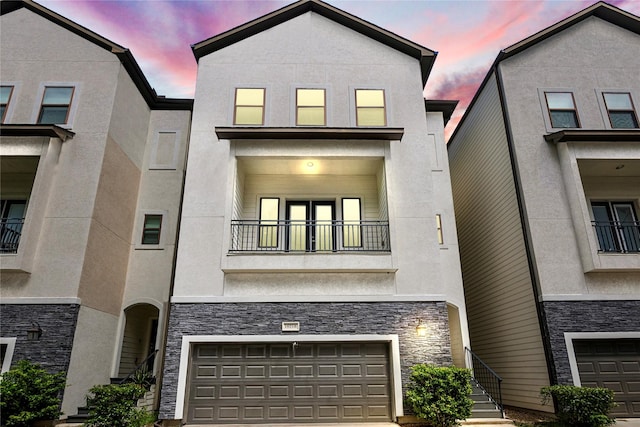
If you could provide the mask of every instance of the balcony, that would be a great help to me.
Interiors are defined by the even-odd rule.
[[[593,226],[598,240],[599,252],[610,253],[640,253],[640,221],[592,221]]]
[[[231,220],[231,242],[229,252],[234,253],[250,252],[291,253],[374,252],[390,252],[389,227],[388,221],[362,221],[355,223],[351,221],[321,221],[303,221],[285,220],[271,221],[249,220]]]
[[[19,243],[25,218],[0,218],[0,253],[5,254],[13,254],[17,253]]]

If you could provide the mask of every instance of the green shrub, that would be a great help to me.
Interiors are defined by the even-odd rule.
[[[25,360],[17,362],[15,367],[3,374],[0,381],[0,418],[2,426],[30,426],[34,421],[57,419],[62,413],[60,409],[60,395],[65,386],[65,373],[50,374],[39,365]]]
[[[453,367],[440,367],[424,364],[419,364],[412,367],[411,379],[406,396],[406,401],[417,417],[427,420],[434,425],[440,427],[445,427],[456,425],[458,420],[464,420],[470,416],[474,401],[469,398],[472,391],[471,384],[471,375],[470,370]]]
[[[552,398],[556,405],[556,416],[562,423],[570,426],[581,427],[603,427],[613,424],[616,420],[608,415],[615,405],[614,400],[614,394],[612,390],[605,388],[594,388],[563,385],[556,385],[542,388],[541,393],[543,397],[543,403],[548,403]]]
[[[153,414],[142,408],[136,408],[137,401],[145,395],[145,389],[139,385],[135,384],[111,384],[94,386],[90,391],[94,397],[88,396],[87,402],[89,407],[89,419],[85,425],[95,427],[140,427],[152,423],[155,419]]]

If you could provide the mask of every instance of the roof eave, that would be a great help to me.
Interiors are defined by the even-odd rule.
[[[73,137],[75,133],[69,130],[53,124],[0,124],[0,136],[23,137],[29,137],[38,136],[58,138],[63,142]]]

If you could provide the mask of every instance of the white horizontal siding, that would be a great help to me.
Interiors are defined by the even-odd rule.
[[[456,218],[472,349],[503,378],[503,399],[507,405],[550,411],[551,407],[540,405],[540,388],[549,384],[546,364],[527,259],[505,131],[495,78],[492,78],[486,85],[452,143],[449,153]]]

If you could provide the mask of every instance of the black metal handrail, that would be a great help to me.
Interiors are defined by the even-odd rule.
[[[18,248],[19,243],[24,222],[24,218],[0,218],[0,253],[16,253]]]
[[[263,221],[257,220],[231,220],[231,237],[230,252],[275,252],[282,253],[289,252],[293,253],[308,252],[390,252],[389,235],[389,221],[306,221],[284,220]]]
[[[157,349],[152,352],[140,363],[125,377],[119,381],[120,384],[124,384],[131,381],[137,373],[148,373],[149,381],[152,384],[153,372],[153,366],[158,349]]]
[[[480,388],[486,393],[488,397],[498,408],[501,412],[502,419],[504,416],[504,411],[501,388],[502,378],[473,352],[470,348],[465,347],[465,351],[469,359],[469,364],[472,368],[473,377]]]
[[[640,221],[591,221],[595,230],[599,245],[599,251],[603,252],[628,253],[640,253]]]

